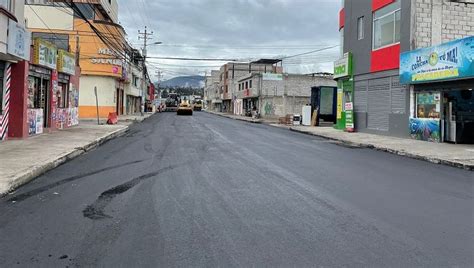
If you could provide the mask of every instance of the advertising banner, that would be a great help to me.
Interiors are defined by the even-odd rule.
[[[8,34],[8,48],[7,50],[8,54],[18,57],[25,60],[30,60],[31,33],[23,26],[10,19],[9,21]]]
[[[283,79],[283,74],[267,73],[263,73],[262,76],[263,80],[268,81],[282,81]]]
[[[29,136],[43,133],[43,126],[44,122],[43,113],[43,109],[28,109],[27,114],[28,120]]]
[[[335,79],[352,75],[352,54],[350,53],[345,53],[343,57],[335,62],[334,63],[334,77]]]
[[[54,45],[39,38],[34,39],[34,51],[33,64],[35,64],[47,67],[51,69],[56,69],[57,65],[57,49]]]
[[[457,40],[429,48],[425,48],[407,52],[401,54],[400,59],[400,82],[403,84],[412,84],[436,81],[441,81],[468,78],[474,78],[474,37],[468,37],[463,39]]]
[[[75,55],[64,50],[59,49],[58,52],[58,57],[57,66],[58,72],[65,73],[71,75],[75,75]]]

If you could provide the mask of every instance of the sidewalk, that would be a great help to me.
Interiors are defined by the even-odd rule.
[[[138,116],[125,117],[120,120],[118,125],[97,125],[95,121],[82,120],[78,126],[63,130],[55,131],[49,134],[44,134],[26,139],[22,140],[10,140],[0,143],[0,196],[12,191],[21,186],[29,182],[44,173],[99,146],[107,141],[122,135],[127,131],[132,121],[142,121],[152,115],[147,113],[144,117]]]
[[[359,147],[369,148],[390,153],[440,164],[461,168],[468,170],[474,170],[474,145],[457,145],[446,143],[434,143],[409,139],[362,133],[349,133],[329,127],[288,126],[278,124],[273,120],[257,119],[217,112],[207,111],[209,113],[237,120],[245,121],[253,123],[262,123],[281,128],[285,128],[293,131],[320,137]]]
[[[289,129],[293,131],[303,133],[337,141],[359,147],[369,148],[422,160],[428,161],[434,163],[447,165],[466,169],[467,170],[474,170],[474,145],[457,145],[446,143],[433,143],[422,141],[370,134],[362,133],[350,133],[342,131],[329,127],[285,126],[276,124],[272,124],[272,126]]]
[[[249,117],[236,115],[218,112],[210,111],[205,111],[205,112],[216,115],[229,118],[231,119],[243,121],[253,123],[260,124],[264,123],[265,124],[274,124],[278,123],[278,120],[277,119],[273,120],[265,119],[259,118],[261,119],[256,119]]]

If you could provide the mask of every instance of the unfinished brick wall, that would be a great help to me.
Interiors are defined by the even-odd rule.
[[[412,0],[415,1],[413,6],[414,10],[413,14],[414,18],[414,29],[413,36],[415,48],[427,47],[474,35],[474,0],[463,0],[459,1],[445,0]]]

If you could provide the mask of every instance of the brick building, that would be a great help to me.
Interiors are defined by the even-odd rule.
[[[243,115],[252,110],[258,110],[261,116],[268,118],[275,118],[282,117],[288,114],[301,114],[302,107],[311,103],[311,92],[313,87],[335,87],[336,83],[332,76],[322,75],[276,74],[270,73],[253,73],[239,79],[235,91],[236,100],[234,104],[234,114]]]
[[[474,0],[449,1],[445,0],[360,0],[358,1],[344,1],[340,14],[340,26],[342,50],[345,56],[335,63],[335,71],[341,96],[340,127],[344,127],[346,117],[354,117],[357,131],[403,137],[409,137],[437,141],[448,141],[446,128],[449,109],[463,115],[462,119],[458,116],[457,131],[461,142],[469,142],[473,138],[466,134],[459,134],[470,132],[474,104],[469,86],[474,76],[474,67],[467,67],[467,73],[460,76],[433,77],[421,76],[425,80],[407,81],[401,73],[405,72],[403,63],[408,64],[411,68],[417,64],[429,63],[430,69],[425,66],[420,69],[411,71],[432,72],[446,68],[459,68],[444,61],[449,49],[464,44],[462,56],[468,61],[472,59],[473,46],[469,46],[469,40],[461,40],[474,34]],[[417,111],[433,107],[418,107],[423,102],[430,102],[435,107],[429,118]],[[410,65],[408,58],[412,58],[416,61]],[[431,133],[427,138],[422,132]],[[420,77],[419,73],[412,77]]]

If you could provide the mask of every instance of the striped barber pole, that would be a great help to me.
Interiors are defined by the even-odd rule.
[[[7,63],[5,75],[5,84],[4,107],[2,115],[0,115],[0,141],[2,141],[6,139],[8,134],[9,116],[10,93],[11,85],[11,64]]]

